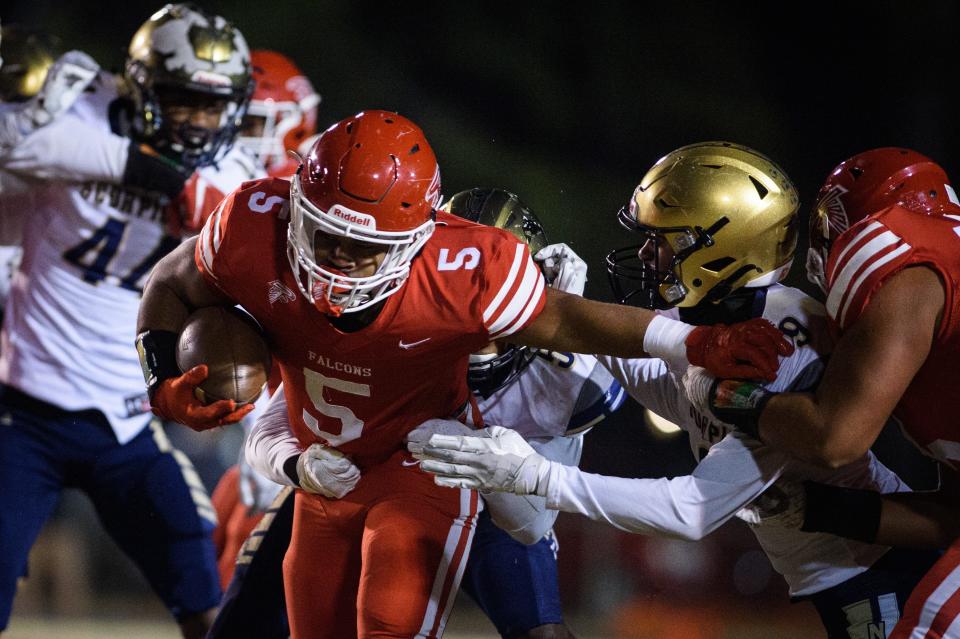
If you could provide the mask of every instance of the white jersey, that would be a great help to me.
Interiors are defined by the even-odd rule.
[[[43,181],[32,189],[33,204],[23,221],[23,261],[14,275],[0,342],[0,381],[29,395],[67,410],[98,409],[108,418],[120,444],[132,439],[149,421],[149,406],[134,342],[136,321],[142,288],[153,265],[181,241],[167,233],[164,203],[157,194],[147,194],[102,181],[73,182]],[[118,95],[113,77],[103,74],[56,122],[36,130],[24,140],[36,145],[36,136],[70,136],[69,145],[76,145],[78,136],[86,136],[77,146],[85,151],[73,158],[74,169],[82,171],[84,159],[91,158],[90,175],[98,175],[103,166],[100,150],[116,149],[107,111]],[[233,150],[216,169],[203,169],[203,176],[227,193],[244,181],[263,174],[255,170],[244,152]],[[4,201],[0,215],[8,214]],[[69,127],[71,120],[84,126]],[[122,173],[122,162],[113,167]],[[111,176],[116,183],[122,175]]]
[[[741,434],[697,410],[685,397],[676,377],[661,360],[600,358],[633,398],[652,411],[673,422],[687,432],[694,455],[701,461],[691,475],[669,479],[628,479],[598,476],[560,467],[555,470],[566,475],[548,484],[558,489],[548,496],[548,506],[582,513],[625,530],[698,539],[720,526],[761,494],[779,478],[791,480],[808,479],[824,483],[889,492],[910,490],[897,476],[870,454],[855,463],[833,470],[807,465]],[[751,526],[774,568],[786,578],[792,596],[809,595],[837,585],[869,569],[889,548],[818,533],[807,533],[785,527]],[[780,327],[797,347],[793,355],[782,359],[777,380],[765,387],[773,391],[809,390],[816,384],[824,366],[812,343],[825,329],[823,306],[798,290],[776,285],[768,287],[763,317]]]
[[[620,406],[626,395],[619,384],[594,356],[559,352],[539,351],[527,368],[508,384],[486,398],[476,396],[484,423],[505,426],[517,431],[528,440],[561,436],[584,432]]]

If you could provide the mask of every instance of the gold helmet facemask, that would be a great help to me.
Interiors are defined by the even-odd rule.
[[[797,240],[797,213],[799,202],[795,188],[782,170],[770,160],[752,149],[726,142],[708,142],[683,147],[662,158],[650,169],[634,192],[629,205],[619,212],[620,225],[641,236],[641,243],[612,251],[607,257],[608,274],[617,301],[657,309],[695,306],[701,303],[716,303],[740,288],[767,286],[784,278],[790,268]]]

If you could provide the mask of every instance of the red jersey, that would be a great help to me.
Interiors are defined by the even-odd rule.
[[[543,309],[546,285],[525,244],[501,229],[474,224],[439,211],[435,231],[411,265],[411,273],[399,292],[388,297],[373,323],[355,332],[341,332],[300,293],[286,255],[290,182],[276,178],[247,182],[225,199],[203,228],[194,259],[204,277],[258,319],[280,368],[285,387],[292,430],[304,447],[321,440],[351,456],[360,469],[381,462],[403,446],[403,436],[426,419],[457,415],[468,401],[467,374],[468,356],[490,342],[525,328]]]
[[[922,265],[937,271],[944,285],[945,303],[942,318],[928,357],[901,398],[894,413],[915,443],[935,458],[960,469],[960,380],[957,373],[960,360],[960,297],[957,293],[960,282],[960,216],[929,216],[893,206],[859,222],[839,236],[831,251],[826,271],[828,286],[827,312],[834,330],[842,332],[851,326],[863,312],[871,298],[890,277],[908,266]]]

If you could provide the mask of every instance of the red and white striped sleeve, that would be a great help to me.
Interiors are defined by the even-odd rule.
[[[540,270],[533,261],[526,245],[518,242],[514,248],[502,251],[500,259],[488,264],[485,274],[487,280],[483,300],[483,322],[492,340],[508,336],[526,327],[541,311],[545,302],[545,279]]]
[[[223,200],[214,210],[204,224],[198,238],[195,250],[194,259],[198,268],[208,281],[218,286],[222,275],[217,270],[225,270],[224,259],[218,259],[226,232],[226,224],[229,218],[229,211],[234,200],[233,195]]]
[[[844,233],[836,245],[827,265],[828,294],[826,307],[829,317],[841,329],[846,329],[861,313],[872,295],[889,275],[898,271],[909,257],[912,246],[878,220],[866,220],[861,224],[857,224]]]

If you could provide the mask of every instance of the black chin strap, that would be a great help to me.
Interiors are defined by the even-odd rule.
[[[693,307],[679,309],[680,320],[693,325],[731,324],[762,316],[765,307],[767,287],[743,288],[725,297],[718,302],[704,300]]]

